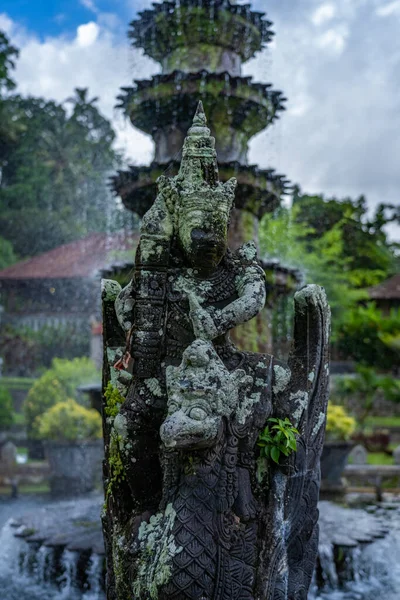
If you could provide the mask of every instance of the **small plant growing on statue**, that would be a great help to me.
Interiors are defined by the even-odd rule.
[[[281,456],[289,457],[292,452],[297,451],[297,445],[296,436],[299,432],[291,423],[289,419],[269,418],[267,422],[268,424],[259,436],[257,444],[260,448],[260,457],[265,458],[272,459],[275,463],[279,464]]]

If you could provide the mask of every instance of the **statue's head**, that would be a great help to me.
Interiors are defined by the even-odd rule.
[[[220,183],[216,189],[211,189],[205,186],[192,191],[185,191],[181,196],[183,201],[179,208],[177,224],[179,242],[192,266],[201,270],[212,270],[216,268],[225,254],[227,249],[228,229],[230,213],[233,199],[233,191]]]
[[[219,181],[215,145],[215,141],[206,125],[206,117],[200,101],[192,126],[189,130],[183,148],[181,165],[179,173],[174,179],[159,178],[159,189],[167,199],[166,204],[171,199],[169,210],[174,213],[174,221],[175,235],[190,264],[201,271],[211,271],[216,268],[226,252],[229,220],[234,201],[236,179],[231,179],[224,184]]]
[[[238,406],[240,388],[252,382],[243,370],[239,369],[232,373],[229,372],[215,351],[212,343],[196,339],[184,352],[181,364],[177,367],[168,366],[166,376],[168,400],[168,415],[161,427],[160,432],[161,438],[166,447],[178,449],[198,449],[211,447],[215,444],[223,429],[223,418],[229,418]]]

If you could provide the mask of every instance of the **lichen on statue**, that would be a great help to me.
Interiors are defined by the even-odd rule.
[[[135,279],[122,292],[116,303],[117,315],[122,326],[127,331],[131,329],[130,345],[134,347],[131,355],[135,358],[137,376],[156,375],[165,354],[169,359],[168,336],[178,343],[168,309],[159,311],[160,303],[180,302],[185,321],[183,325],[187,336],[217,341],[217,346],[228,342],[221,339],[229,330],[255,316],[265,304],[265,276],[256,259],[255,249],[251,243],[234,254],[229,253],[227,246],[229,218],[233,206],[236,182],[233,178],[224,184],[219,182],[214,139],[207,126],[201,102],[184,144],[180,173],[170,180],[163,177],[158,180],[159,193],[153,206],[143,218],[140,241],[137,253]],[[172,358],[180,358],[187,344],[185,339],[180,353]],[[149,359],[142,370],[143,356]],[[162,330],[167,317],[166,331]],[[132,324],[132,313],[137,315]]]
[[[303,380],[298,366],[303,358],[293,361],[297,379],[294,385],[290,369],[269,355],[239,351],[230,339],[229,331],[258,315],[265,305],[265,275],[258,263],[255,246],[250,242],[232,253],[227,246],[229,220],[234,201],[236,181],[219,182],[214,138],[210,134],[201,102],[185,141],[179,174],[172,178],[159,177],[157,199],[142,221],[134,277],[115,302],[115,314],[128,339],[125,354],[110,370],[113,385],[121,392],[129,386],[124,401],[106,405],[112,440],[118,440],[118,475],[113,455],[108,468],[105,533],[108,561],[108,599],[125,600],[128,589],[136,599],[184,600],[269,599],[263,578],[275,559],[268,554],[280,542],[267,543],[276,533],[271,523],[269,489],[274,489],[275,479],[267,464],[263,477],[256,477],[257,439],[271,414],[294,411],[300,429],[319,387],[320,381]],[[315,298],[303,293],[300,300],[303,323],[311,323],[308,305],[318,314]],[[298,346],[297,351],[320,360],[327,341],[313,353]],[[275,496],[275,502],[285,502],[282,484]],[[307,566],[302,576],[308,586],[311,575]],[[117,507],[123,506],[124,517],[120,523]],[[295,400],[304,396],[309,400],[304,406]],[[109,364],[116,352],[107,350]],[[290,475],[299,467],[284,467]],[[129,370],[121,372],[121,384],[115,368]],[[322,433],[314,428],[318,445]],[[315,487],[309,506],[315,506]],[[319,420],[324,403],[318,403]],[[318,335],[321,329],[318,323],[313,326]],[[310,538],[309,526],[303,536]],[[283,572],[279,566],[273,576]]]

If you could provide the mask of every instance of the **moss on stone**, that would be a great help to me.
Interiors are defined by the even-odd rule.
[[[104,394],[106,402],[104,410],[107,416],[110,417],[115,418],[119,411],[121,405],[125,400],[120,391],[109,382],[107,386]]]
[[[121,445],[123,445],[123,441],[120,435],[113,430],[111,433],[108,459],[109,473],[109,477],[106,490],[106,500],[111,495],[116,484],[126,479],[124,467],[121,458]]]
[[[167,14],[162,12],[154,15],[151,25],[152,37],[147,25],[146,38],[140,40],[140,44],[146,46],[146,52],[156,60],[160,60],[173,49],[180,47],[189,47],[202,43],[209,45],[224,47],[234,51],[241,55],[243,60],[247,60],[262,48],[262,42],[267,36],[263,23],[256,24],[250,19],[221,8],[214,11],[211,19],[210,8],[197,5],[180,5],[179,9]],[[171,31],[176,33],[171,40]],[[179,67],[179,63],[175,63],[175,68]]]
[[[132,600],[132,594],[131,583],[129,575],[131,564],[131,557],[129,547],[129,543],[130,537],[129,532],[124,530],[122,526],[114,522],[114,529],[112,539],[112,553],[113,569],[118,600]],[[127,531],[129,528],[127,525],[126,527]]]
[[[173,71],[177,69],[184,71],[196,70],[204,69],[204,65],[207,65],[210,72],[216,72],[220,66],[222,54],[226,50],[222,47],[202,42],[198,42],[195,46],[180,46],[173,50],[165,59],[163,64],[165,72]]]
[[[273,390],[274,394],[278,394],[284,390],[288,384],[291,376],[291,372],[288,367],[284,367],[280,365],[274,365],[274,381]]]
[[[121,291],[121,286],[117,281],[105,279],[101,279],[101,292],[102,300],[106,302],[110,302],[115,301],[118,295]]]
[[[167,583],[171,576],[171,563],[174,556],[180,552],[183,548],[177,546],[172,532],[176,516],[176,512],[171,504],[168,504],[164,512],[157,513],[150,518],[149,522],[143,522],[139,529],[138,538],[141,556],[139,560],[137,576],[133,584],[133,592],[136,597],[143,597],[148,595],[153,600],[158,599],[158,592],[159,588]]]

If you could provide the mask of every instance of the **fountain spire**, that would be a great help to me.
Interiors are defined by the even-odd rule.
[[[126,171],[119,171],[112,181],[115,192],[120,196],[125,207],[142,217],[150,208],[156,195],[156,180],[161,174],[176,175],[181,167],[182,150],[188,130],[199,127],[209,130],[216,140],[215,149],[218,156],[218,177],[222,183],[234,177],[237,181],[235,208],[232,212],[229,245],[234,250],[247,241],[258,243],[258,232],[260,219],[280,206],[282,198],[290,190],[287,179],[270,168],[262,168],[248,163],[248,149],[251,138],[273,124],[284,109],[285,97],[268,83],[257,83],[241,74],[242,65],[264,49],[273,38],[272,23],[260,12],[252,11],[250,5],[237,4],[229,0],[172,0],[153,4],[151,9],[143,10],[130,25],[129,36],[135,48],[141,48],[145,54],[161,64],[161,73],[146,80],[136,80],[133,86],[121,88],[117,105],[131,121],[133,126],[152,136],[155,144],[154,161],[148,166],[132,166]],[[290,291],[297,285],[296,275],[286,271],[277,273],[276,265],[266,273],[269,282],[276,282],[279,293]],[[255,341],[255,348],[264,351],[271,351],[271,336],[265,314],[253,337],[260,339],[259,332],[263,331],[262,339],[268,340],[264,346]],[[205,104],[208,122],[203,122]],[[196,113],[194,125],[191,116]]]
[[[135,86],[121,88],[118,106],[130,119],[133,125],[153,137],[155,144],[154,160],[149,167],[130,167],[129,171],[121,171],[113,180],[114,188],[126,207],[141,216],[150,208],[155,192],[155,181],[167,168],[173,176],[179,169],[180,151],[191,123],[189,115],[194,115],[200,97],[207,111],[208,126],[215,137],[221,181],[225,181],[234,176],[238,179],[236,208],[255,220],[255,230],[259,218],[279,206],[282,195],[288,191],[288,180],[271,169],[261,169],[257,166],[248,164],[247,156],[250,139],[275,122],[284,107],[285,98],[282,93],[273,90],[271,84],[255,83],[252,78],[241,76],[241,66],[266,47],[273,37],[272,24],[263,13],[252,11],[249,5],[240,5],[228,0],[173,0],[169,2],[154,3],[151,9],[143,10],[130,26],[129,37],[134,47],[143,49],[146,55],[161,63],[161,73],[148,80],[135,81]]]

